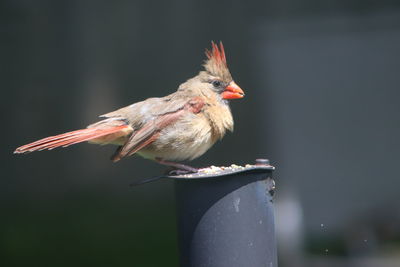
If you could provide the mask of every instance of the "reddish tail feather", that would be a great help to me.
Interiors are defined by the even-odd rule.
[[[121,131],[130,126],[124,125],[103,129],[90,128],[73,131],[54,136],[47,137],[31,143],[22,146],[17,148],[13,153],[27,153],[44,150],[46,149],[51,150],[58,147],[65,147],[82,142],[87,141],[98,138]]]

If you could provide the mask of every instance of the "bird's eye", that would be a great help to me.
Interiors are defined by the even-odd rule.
[[[217,80],[213,80],[215,81],[212,81],[212,85],[217,88],[218,88],[222,85],[221,81]]]

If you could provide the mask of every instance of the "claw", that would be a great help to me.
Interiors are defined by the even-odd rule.
[[[188,174],[195,173],[199,170],[195,169],[195,171],[191,170],[192,171],[187,170],[177,169],[173,169],[174,170],[170,170],[168,173],[169,176],[176,176]]]
[[[183,174],[194,173],[198,172],[198,169],[190,166],[179,163],[168,161],[166,161],[160,158],[156,158],[156,161],[160,164],[167,166],[173,167],[175,171],[176,170],[179,170],[185,171],[187,172]]]

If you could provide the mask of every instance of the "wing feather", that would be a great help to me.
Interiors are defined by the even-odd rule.
[[[172,106],[167,106],[167,109],[161,109],[165,112],[158,114],[154,111],[151,115],[152,119],[150,119],[145,123],[141,125],[140,129],[134,131],[128,140],[123,146],[119,148],[117,152],[113,155],[112,160],[115,162],[126,156],[129,156],[137,152],[143,148],[157,140],[160,134],[161,130],[170,125],[173,124],[188,112],[195,113],[199,113],[204,105],[204,101],[199,97],[195,97],[185,101],[182,105],[175,105],[173,109]],[[160,112],[160,107],[159,105],[157,111]]]

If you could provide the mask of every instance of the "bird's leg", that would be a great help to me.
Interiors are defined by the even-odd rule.
[[[177,175],[190,173],[194,173],[198,172],[198,169],[190,166],[175,162],[167,161],[160,158],[156,158],[155,160],[160,164],[172,167],[176,169],[177,170],[172,170],[169,174],[173,175],[173,174]]]

